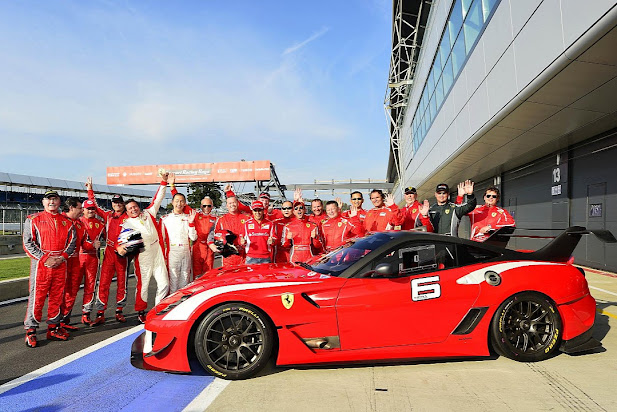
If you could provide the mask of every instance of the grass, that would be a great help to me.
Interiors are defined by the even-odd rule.
[[[28,277],[30,268],[30,258],[26,257],[21,258],[7,259],[0,260],[0,281],[5,280],[21,278]]]

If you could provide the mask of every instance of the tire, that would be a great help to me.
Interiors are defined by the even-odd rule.
[[[253,377],[267,364],[272,354],[274,339],[274,328],[262,311],[251,305],[239,303],[231,303],[216,308],[206,315],[200,324],[195,335],[195,351],[198,359],[204,369],[213,375],[228,380],[238,380]]]
[[[497,353],[514,360],[524,362],[534,362],[547,359],[555,355],[559,348],[562,334],[562,321],[556,306],[544,295],[534,292],[523,292],[512,296],[502,303],[497,310],[491,322],[491,339],[493,347]]]

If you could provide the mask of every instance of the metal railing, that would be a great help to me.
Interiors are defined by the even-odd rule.
[[[23,224],[28,215],[44,210],[40,207],[32,206],[23,207],[19,206],[8,206],[0,205],[0,232],[4,234],[11,233],[16,233],[20,234],[23,233]]]

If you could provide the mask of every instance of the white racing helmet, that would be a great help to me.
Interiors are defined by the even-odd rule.
[[[144,245],[142,237],[140,232],[134,229],[128,228],[123,228],[118,238],[118,245],[123,245],[127,250],[127,254],[136,254],[144,250]]]

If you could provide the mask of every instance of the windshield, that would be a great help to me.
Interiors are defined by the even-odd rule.
[[[338,277],[344,271],[363,257],[369,253],[390,241],[393,237],[386,233],[379,233],[357,240],[353,240],[341,248],[332,251],[318,259],[316,264],[313,265],[312,270],[319,273]]]

